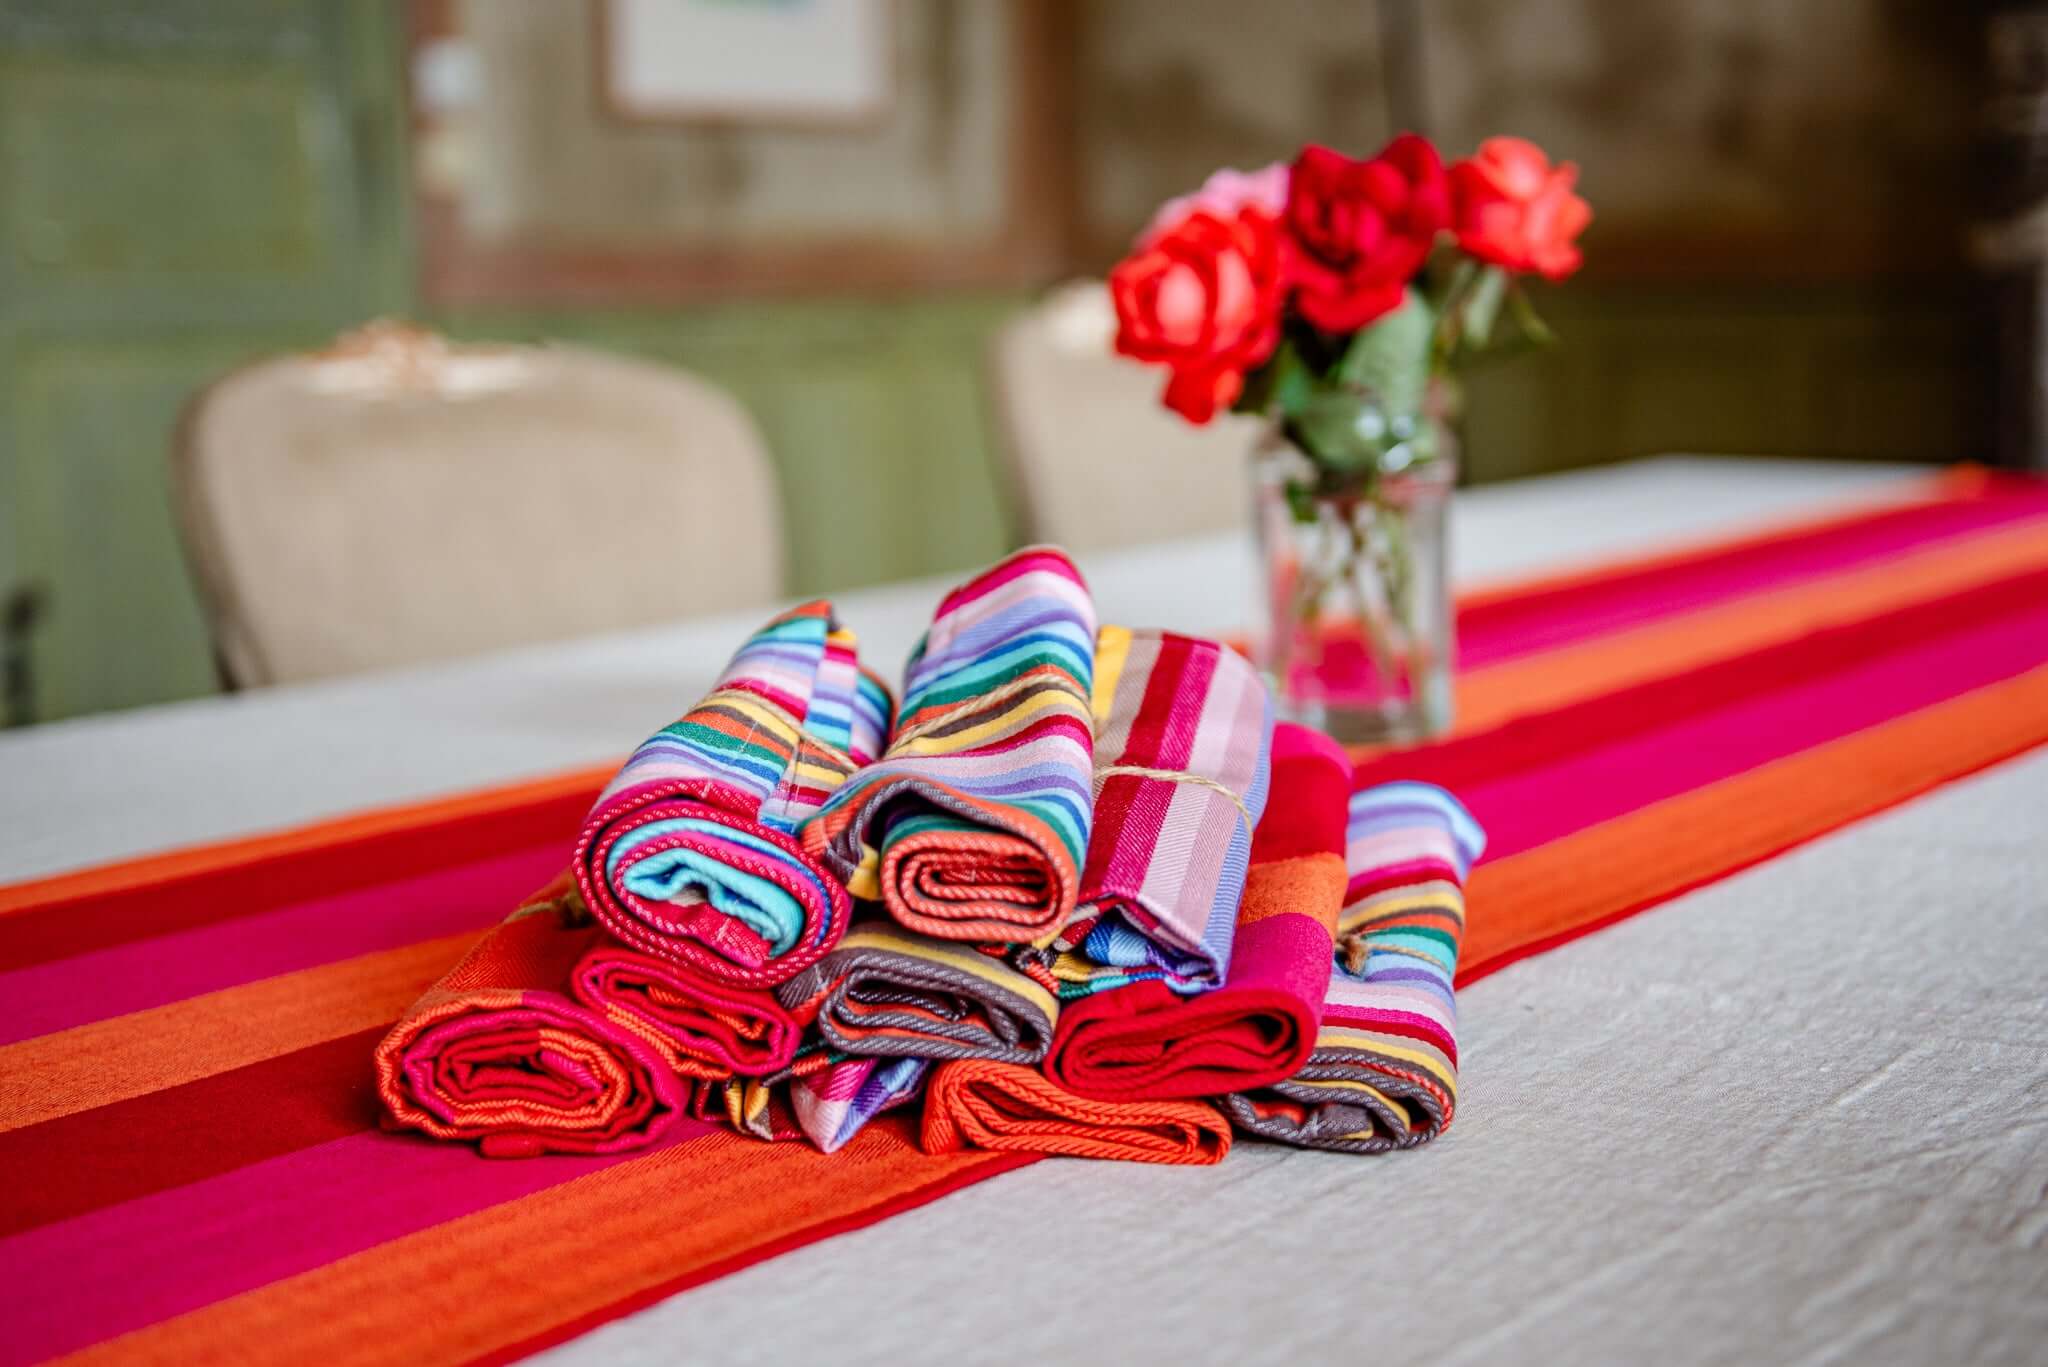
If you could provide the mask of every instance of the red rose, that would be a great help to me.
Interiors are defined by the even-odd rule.
[[[1292,168],[1286,218],[1297,248],[1292,268],[1297,307],[1309,321],[1329,332],[1352,332],[1399,306],[1407,283],[1421,268],[1438,236],[1450,224],[1450,193],[1440,157],[1427,139],[1403,133],[1371,160],[1358,162],[1322,146],[1306,146]]]
[[[1172,373],[1162,401],[1192,423],[1205,423],[1240,395],[1245,372],[1268,359],[1277,343],[1283,294],[1282,241],[1274,218],[1248,208],[1227,219],[1199,209],[1153,237],[1113,269],[1109,283],[1119,321],[1115,350],[1127,356],[1168,366]]]
[[[1516,272],[1536,272],[1555,282],[1577,270],[1583,258],[1574,240],[1593,217],[1586,201],[1573,193],[1578,168],[1569,162],[1552,167],[1543,150],[1521,138],[1497,137],[1483,142],[1475,156],[1454,166],[1450,173],[1455,202],[1456,230],[1460,247],[1472,256]]]

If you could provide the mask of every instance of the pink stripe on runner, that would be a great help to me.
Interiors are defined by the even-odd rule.
[[[709,1122],[682,1118],[669,1140],[635,1154],[601,1158],[555,1156],[509,1161],[482,1160],[471,1147],[374,1132],[355,1135],[106,1208],[0,1240],[0,1282],[10,1289],[6,1329],[0,1336],[0,1364],[27,1363],[62,1354],[327,1264],[373,1246],[648,1155],[715,1130]]]
[[[2030,612],[1928,640],[1784,689],[1772,690],[1552,764],[1465,786],[1459,794],[1489,837],[1482,863],[1519,852],[1649,805],[2037,667],[2048,657],[2048,603]]]
[[[496,924],[512,906],[567,865],[568,849],[562,842],[548,844],[426,874],[0,974],[0,998],[8,1007],[0,1016],[0,1044],[7,1044],[285,973]]]
[[[1915,505],[1783,541],[1634,573],[1624,573],[1605,584],[1576,584],[1558,591],[1486,602],[1459,615],[1459,658],[1462,668],[1478,667],[1753,594],[1787,588],[1809,579],[1871,563],[1937,542],[2048,515],[2048,481],[2039,486],[2003,484],[1987,495],[1956,502]]]

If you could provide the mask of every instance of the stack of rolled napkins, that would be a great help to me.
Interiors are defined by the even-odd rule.
[[[1451,1123],[1457,1087],[1453,978],[1463,925],[1463,884],[1483,837],[1456,800],[1435,786],[1403,782],[1352,793],[1346,755],[1322,734],[1274,720],[1266,688],[1244,658],[1215,642],[1098,624],[1084,580],[1060,551],[1032,547],[948,594],[907,666],[900,711],[822,601],[776,617],[742,647],[708,696],[637,749],[595,802],[565,873],[522,905],[415,1004],[375,1050],[388,1124],[476,1144],[487,1156],[621,1152],[657,1141],[681,1114],[715,1119],[763,1140],[804,1139],[829,1154],[883,1110],[917,1103],[926,1150],[980,1148],[1184,1164],[1220,1161],[1236,1132],[1306,1147],[1365,1153],[1426,1143]]]

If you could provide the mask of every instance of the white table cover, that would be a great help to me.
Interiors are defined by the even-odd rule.
[[[1460,1119],[1443,1142],[1409,1154],[1365,1159],[1242,1143],[1220,1167],[1197,1171],[1053,1159],[674,1297],[542,1355],[551,1362],[1424,1361],[2048,1363],[2048,752],[2017,760],[1480,982],[1462,996]],[[694,698],[752,621],[739,616],[356,679],[134,711],[0,736],[0,880],[613,758]],[[1758,526],[1899,488],[1897,468],[1672,458],[1476,490],[1460,496],[1455,541],[1459,580],[1496,579]],[[1247,624],[1256,602],[1245,547],[1223,538],[1141,547],[1084,561],[1105,619],[1218,632]],[[841,595],[868,657],[890,671],[923,624],[942,582]]]

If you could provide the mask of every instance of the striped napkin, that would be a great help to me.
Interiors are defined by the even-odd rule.
[[[1434,785],[1406,782],[1371,787],[1352,796],[1347,861],[1351,872],[1337,955],[1313,1052],[1298,1073],[1270,1087],[1224,1097],[1224,1108],[1239,1127],[1262,1138],[1316,1148],[1369,1153],[1416,1146],[1435,1137],[1451,1124],[1456,1100],[1457,1060],[1453,982],[1464,925],[1463,885],[1484,844],[1484,834],[1456,798]]]
[[[932,1064],[923,1058],[858,1058],[839,1060],[826,1069],[791,1081],[790,1104],[802,1133],[822,1152],[829,1154],[840,1148],[875,1116],[917,1098]]]
[[[587,952],[572,974],[571,987],[575,999],[619,1027],[641,1036],[683,1077],[702,1081],[773,1073],[790,1065],[801,1038],[801,1026],[769,990],[730,987],[681,964],[650,956],[603,939]]]
[[[878,1114],[913,1100],[920,1094],[931,1061],[917,1058],[844,1058],[812,1046],[794,1068],[773,1079],[738,1079],[702,1084],[693,1100],[693,1112],[704,1119],[722,1120],[743,1133],[770,1142],[807,1139],[824,1154],[838,1150]]]
[[[1220,1162],[1230,1149],[1231,1127],[1216,1107],[1206,1101],[1103,1101],[1077,1097],[1032,1068],[978,1059],[938,1064],[929,1083],[922,1119],[921,1147],[934,1154],[972,1148],[1183,1165],[1205,1165]]]
[[[804,846],[862,898],[881,901],[899,924],[936,938],[997,943],[1029,943],[1060,928],[1073,910],[1091,814],[1093,727],[1090,704],[1096,629],[1093,604],[1079,572],[1057,549],[1022,550],[948,595],[907,666],[904,707],[885,758],[848,779],[803,828]]]
[[[829,604],[814,601],[773,619],[739,650],[709,696],[638,748],[601,794],[585,822],[573,862],[579,884],[596,918],[621,941],[651,955],[676,961],[706,979],[742,987],[772,987],[821,957],[842,937],[852,905],[841,883],[807,854],[792,833],[857,769],[880,754],[888,729],[888,692],[858,665],[853,635],[835,626]]]
[[[1075,915],[1047,947],[1021,950],[1020,960],[1047,965],[1062,997],[1075,997],[1150,979],[1182,994],[1203,991],[1221,984],[1228,968],[1253,832],[1267,800],[1273,717],[1267,689],[1249,660],[1212,641],[1108,625],[1099,634],[1094,694],[1097,724],[1094,817]]]
[[[1196,1098],[1268,1085],[1294,1075],[1309,1059],[1329,980],[1337,920],[1344,898],[1349,762],[1334,741],[1308,728],[1282,722],[1273,731],[1271,797],[1254,837],[1225,985],[1194,996],[1179,996],[1160,981],[1143,981],[1064,1002],[1045,1073],[1067,1089],[1084,1096],[1111,1100]]]
[[[1049,1047],[1059,1003],[1047,989],[1004,961],[959,942],[934,940],[885,921],[857,925],[832,952],[778,989],[781,1002],[797,1020],[815,1022],[829,1047],[853,1055],[934,1058],[985,1058],[1024,1064],[1038,1063]]]
[[[551,1153],[614,1153],[638,1148],[662,1136],[689,1103],[684,1083],[645,1039],[572,1002],[564,992],[574,966],[599,935],[565,872],[486,935],[406,1012],[374,1049],[374,1076],[389,1128],[419,1130],[437,1139],[474,1141],[487,1157],[520,1157]]]

